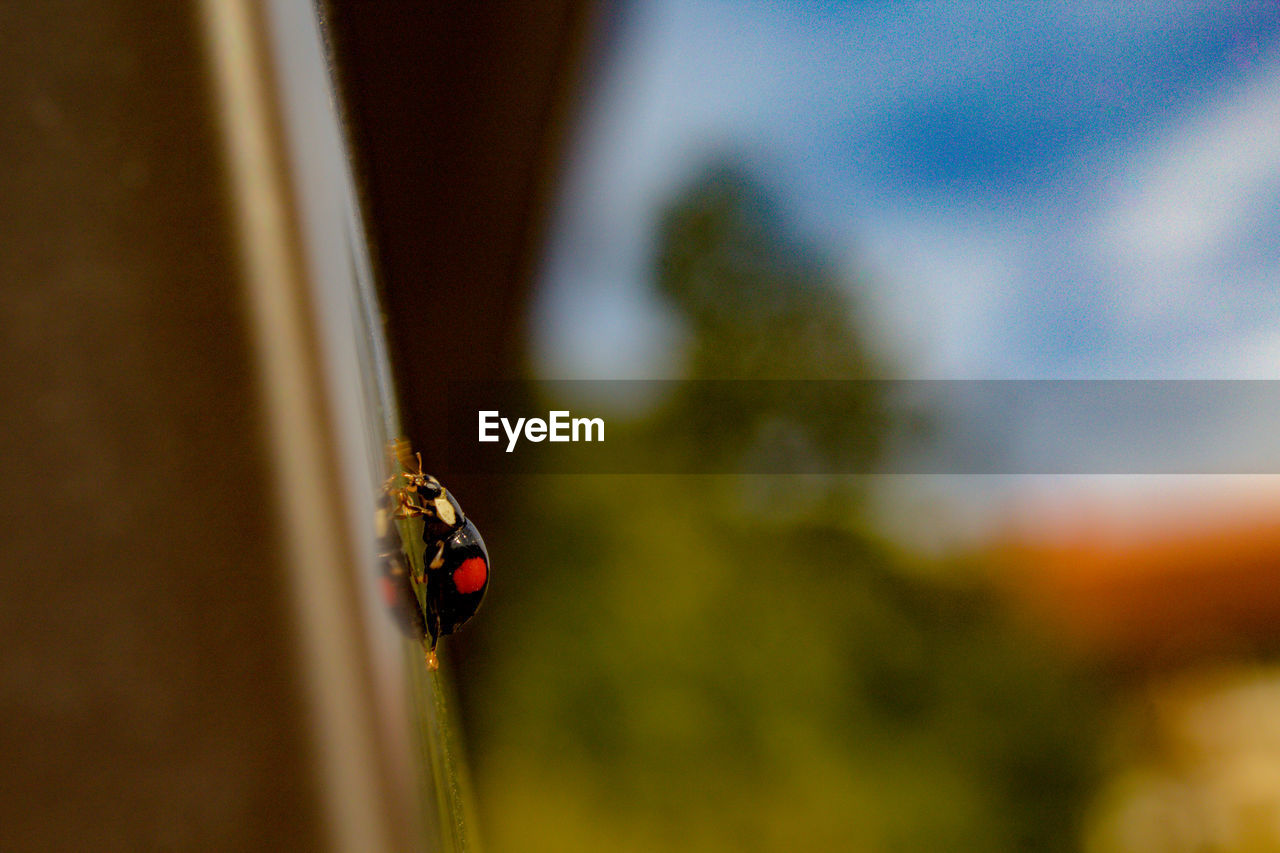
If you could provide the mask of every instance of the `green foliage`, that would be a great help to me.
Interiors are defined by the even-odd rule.
[[[688,379],[863,379],[873,372],[870,356],[853,325],[855,318],[851,297],[832,268],[815,250],[787,234],[775,206],[764,189],[735,167],[724,165],[712,169],[671,207],[664,219],[656,275],[657,288],[691,328],[693,339]]]
[[[898,570],[890,553],[865,537],[827,525],[775,524],[724,510],[742,502],[733,478],[562,478],[538,484],[541,499],[518,532],[544,549],[521,562],[522,586],[496,601],[487,618],[519,653],[498,659],[484,680],[481,775],[493,833],[519,849],[618,849],[614,841],[640,824],[662,837],[661,849],[1068,850],[1074,846],[1074,820],[1091,781],[1092,749],[1089,737],[1099,707],[1085,682],[1039,643],[1013,629],[982,588],[923,583]],[[543,815],[547,845],[501,832],[511,809]],[[564,787],[590,793],[581,815],[591,826],[562,826]],[[509,780],[523,769],[548,778],[514,791]]]

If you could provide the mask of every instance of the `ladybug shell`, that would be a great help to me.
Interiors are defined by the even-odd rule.
[[[474,524],[467,520],[444,540],[443,566],[427,571],[427,626],[433,640],[454,632],[475,613],[485,594],[489,577],[489,559],[484,542]]]

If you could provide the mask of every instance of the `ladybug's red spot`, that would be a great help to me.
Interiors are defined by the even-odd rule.
[[[459,593],[466,594],[475,592],[483,588],[487,580],[487,568],[486,561],[480,557],[472,557],[463,561],[461,565],[453,572],[452,577],[455,586]]]

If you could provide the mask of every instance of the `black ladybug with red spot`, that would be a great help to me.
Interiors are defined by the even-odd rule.
[[[402,628],[425,644],[429,668],[436,669],[435,647],[440,637],[453,633],[476,612],[488,587],[489,559],[484,543],[474,524],[465,516],[456,500],[435,478],[422,473],[420,457],[416,457],[416,465],[409,465],[408,443],[401,440],[392,444],[391,454],[402,471],[390,478],[385,485],[386,505],[378,514],[383,594]]]

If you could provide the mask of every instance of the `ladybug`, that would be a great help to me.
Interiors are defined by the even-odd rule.
[[[420,454],[415,454],[416,466],[408,464],[408,443],[402,439],[391,444],[391,454],[402,470],[384,484],[385,505],[376,513],[382,570],[382,593],[401,628],[410,636],[423,642],[429,670],[439,667],[434,650],[440,638],[456,631],[477,611],[488,585],[490,564],[485,544],[474,524],[465,515],[455,498],[433,477],[423,473]]]

